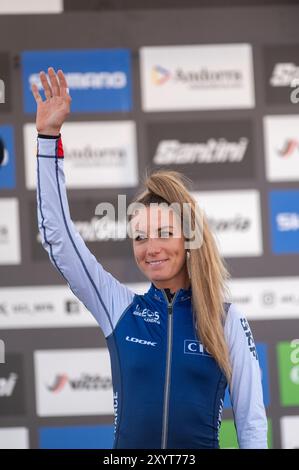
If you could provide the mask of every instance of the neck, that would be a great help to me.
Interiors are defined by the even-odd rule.
[[[166,289],[166,288],[170,289],[170,292],[173,293],[181,289],[185,289],[186,290],[190,288],[191,287],[191,283],[189,278],[187,279],[185,279],[185,281],[180,283],[176,282],[175,283],[170,280],[168,281],[152,281],[154,285],[157,289]]]

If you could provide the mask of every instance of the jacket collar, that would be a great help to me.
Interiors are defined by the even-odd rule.
[[[150,297],[154,298],[159,301],[165,303],[167,303],[167,296],[165,291],[164,293],[164,289],[158,289],[152,282],[147,293]],[[182,288],[177,291],[175,295],[175,302],[182,301],[186,300],[191,298],[192,292],[192,290],[190,286],[187,290]]]

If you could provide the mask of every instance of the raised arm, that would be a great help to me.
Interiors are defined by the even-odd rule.
[[[232,379],[230,392],[239,446],[241,449],[260,448],[267,448],[267,420],[263,400],[263,394],[261,380],[261,374],[254,340],[246,317],[240,313],[233,303],[228,312],[225,325],[225,335],[229,348],[229,352],[232,368]]]
[[[37,112],[36,125],[39,136],[37,140],[37,198],[38,224],[43,246],[48,253],[52,263],[68,284],[70,288],[97,320],[106,337],[110,335],[122,313],[133,300],[134,294],[105,270],[88,249],[80,235],[76,230],[70,216],[64,177],[63,164],[64,159],[62,142],[60,134],[61,126],[69,113],[71,99],[67,91],[67,84],[63,73],[60,69],[56,75],[53,68],[48,68],[51,87],[49,84],[45,73],[41,72],[40,77],[44,89],[46,100],[42,100],[36,85],[31,86],[37,105]]]

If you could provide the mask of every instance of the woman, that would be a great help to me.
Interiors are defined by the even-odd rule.
[[[60,272],[74,293],[96,318],[106,338],[111,360],[114,396],[115,424],[114,448],[217,448],[225,388],[229,386],[240,448],[267,448],[267,423],[263,400],[259,365],[252,335],[247,321],[232,304],[225,303],[225,285],[227,274],[205,219],[198,216],[195,202],[179,175],[174,172],[156,172],[147,179],[144,192],[136,199],[130,219],[134,256],[139,267],[152,284],[145,295],[137,295],[120,283],[98,263],[74,228],[70,218],[63,171],[63,151],[60,133],[61,127],[69,112],[71,100],[63,72],[48,68],[50,85],[43,71],[40,76],[46,99],[42,99],[35,84],[31,88],[37,104],[38,157],[37,162],[37,194],[39,227],[43,245],[56,269]],[[188,216],[178,211],[185,203],[189,204]],[[190,241],[199,234],[200,243],[195,246]]]

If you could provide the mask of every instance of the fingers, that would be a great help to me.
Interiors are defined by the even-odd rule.
[[[48,73],[52,89],[52,95],[55,96],[60,96],[60,88],[58,80],[55,72],[53,68],[51,67],[48,68]]]
[[[68,95],[68,88],[66,79],[64,74],[62,70],[58,70],[57,75],[59,79],[60,89],[60,96],[64,96]]]
[[[38,90],[38,88],[36,84],[34,82],[31,87],[31,91],[32,91],[34,97],[37,104],[42,101],[42,99]]]
[[[45,96],[47,100],[54,96],[67,96],[71,99],[68,93],[68,88],[66,80],[62,70],[58,70],[57,76],[53,67],[48,67],[48,76],[50,81],[50,85],[47,77],[46,72],[42,71],[39,73],[42,86],[44,90]],[[42,100],[40,95],[36,86],[34,86],[34,90],[32,86],[32,92],[36,100]]]
[[[47,77],[44,71],[41,71],[39,75],[40,75],[40,79],[43,87],[46,99],[50,99],[52,96],[52,91],[50,87],[48,82]]]

